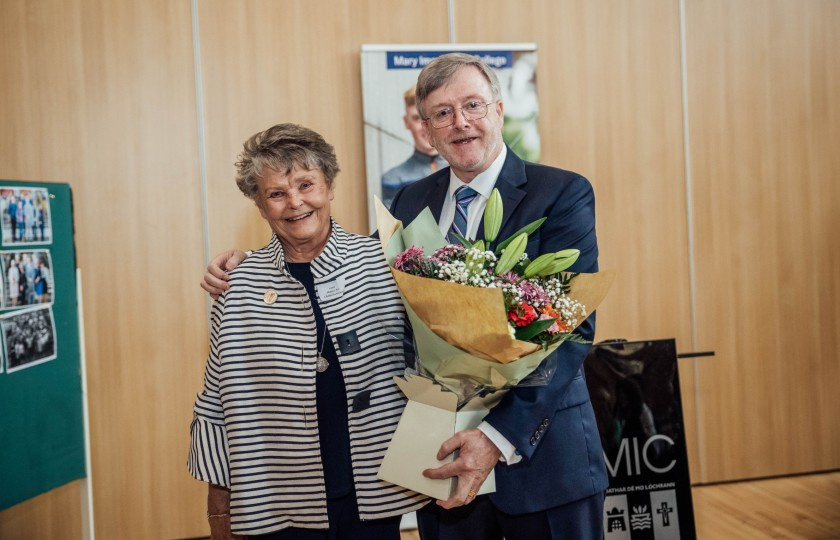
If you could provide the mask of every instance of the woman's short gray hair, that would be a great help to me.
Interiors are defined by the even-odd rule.
[[[424,119],[428,118],[425,108],[425,101],[429,94],[448,83],[458,72],[469,66],[473,66],[478,69],[488,82],[490,86],[493,101],[498,101],[502,99],[500,83],[494,71],[485,63],[475,56],[464,53],[448,53],[434,59],[422,69],[419,75],[416,87],[416,105],[419,113]]]
[[[334,180],[340,170],[333,146],[326,142],[320,134],[306,127],[289,123],[283,123],[271,127],[250,137],[243,145],[243,150],[236,160],[236,183],[243,194],[252,199],[256,197],[258,189],[257,181],[267,167],[283,175],[289,174],[296,165],[307,170],[319,169],[326,178],[327,186],[331,188]]]

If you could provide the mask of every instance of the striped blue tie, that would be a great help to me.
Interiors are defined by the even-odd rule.
[[[477,192],[468,186],[461,186],[455,191],[456,205],[454,219],[449,231],[448,238],[451,243],[455,244],[459,243],[453,233],[456,233],[463,237],[467,238],[467,227],[468,205],[477,197]]]

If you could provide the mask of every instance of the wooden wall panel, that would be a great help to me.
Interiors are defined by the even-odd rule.
[[[693,351],[691,324],[680,70],[679,14],[677,2],[650,1],[627,3],[585,0],[556,2],[535,0],[523,2],[460,0],[456,3],[456,36],[460,42],[536,42],[538,49],[538,85],[543,163],[577,171],[590,179],[595,189],[600,267],[617,269],[617,280],[598,312],[598,339],[618,338],[641,339],[676,337],[679,351]],[[685,361],[680,372],[692,474],[697,471],[694,419],[693,366]]]
[[[83,536],[82,514],[80,510],[81,480],[70,483],[14,506],[0,513],[0,537],[4,540],[82,540]]]
[[[416,3],[407,1],[341,1],[325,3],[301,0],[281,2],[233,2],[214,0],[200,3],[201,42],[207,149],[211,255],[232,247],[257,248],[266,243],[270,235],[269,229],[252,204],[235,188],[233,163],[245,140],[256,132],[281,122],[299,123],[318,131],[335,147],[341,170],[336,182],[336,198],[332,205],[333,215],[349,231],[368,234],[362,115],[360,48],[364,43],[404,43],[445,42],[447,38],[447,1],[426,2],[420,10]]]
[[[698,343],[692,343],[688,236],[681,103],[678,1],[532,0],[517,2],[462,0],[454,2],[455,36],[461,42],[536,42],[539,48],[539,85],[544,163],[580,171],[595,185],[602,267],[619,269],[618,281],[599,313],[599,339],[677,337],[679,350],[715,349],[719,356],[681,365],[693,479],[712,481],[840,467],[840,436],[832,423],[839,411],[831,390],[840,378],[840,274],[837,248],[840,154],[833,148],[840,139],[840,71],[837,58],[840,5],[833,1],[687,0],[688,80],[696,270]],[[101,0],[6,0],[0,4],[0,118],[0,178],[69,181],[74,188],[77,253],[83,277],[91,419],[96,535],[103,538],[173,538],[205,535],[204,486],[188,477],[185,464],[192,400],[200,385],[207,344],[205,297],[196,285],[203,267],[199,157],[190,1],[108,2]],[[333,214],[350,231],[367,232],[359,50],[361,44],[448,42],[448,2],[384,1],[286,2],[206,0],[198,3],[211,254],[232,247],[258,248],[268,239],[268,229],[233,183],[233,162],[245,137],[276,122],[293,121],[315,128],[335,145],[341,165]],[[17,538],[79,528],[79,482],[0,513],[0,537]]]
[[[199,385],[206,348],[205,304],[193,273],[202,266],[201,200],[200,196],[190,3],[160,0],[140,3],[89,2],[84,5],[82,50],[86,91],[84,191],[77,202],[77,237],[87,284],[85,293],[95,525],[98,538],[167,538],[191,535],[198,520],[188,511],[202,495],[185,471],[192,401]]]
[[[78,42],[81,38],[78,17],[69,15],[79,10],[78,2],[67,2],[64,10],[53,10],[47,5],[31,5],[23,0],[0,4],[0,80],[4,81],[0,101],[0,116],[3,120],[3,128],[0,132],[0,179],[71,181],[79,174],[78,162],[74,159],[79,150],[77,143],[83,130],[83,114],[79,106]],[[81,489],[78,480],[0,512],[0,538],[19,539],[55,537],[56,531],[63,531],[68,539],[81,538]]]
[[[840,57],[840,4],[833,1],[747,1],[706,0],[687,2],[688,85],[696,240],[698,339],[700,348],[717,350],[717,358],[700,366],[697,383],[702,407],[699,418],[704,441],[705,482],[829,469],[840,467],[840,436],[836,421],[840,408],[836,388],[840,378],[840,256],[837,237],[840,232],[840,154],[836,151],[840,135]]]
[[[73,186],[77,259],[82,272],[91,430],[92,476],[97,537],[106,538],[155,538],[191,536],[203,519],[185,508],[200,508],[201,491],[185,471],[192,400],[200,382],[207,341],[204,296],[195,284],[203,266],[196,120],[189,2],[118,2],[86,0],[48,2],[5,1],[2,5],[2,117],[4,121],[0,149],[0,178],[66,181]],[[45,510],[30,514],[47,521],[59,515]],[[78,499],[69,498],[78,515]]]

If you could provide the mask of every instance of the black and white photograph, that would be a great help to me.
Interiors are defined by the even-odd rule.
[[[52,229],[48,190],[44,188],[22,188],[5,186],[0,188],[0,223],[2,227],[2,242],[3,246],[16,245],[43,244],[52,242]]]
[[[54,321],[51,307],[37,307],[6,314],[0,320],[3,332],[4,354],[6,361],[6,370],[9,374],[56,358],[56,337]]]
[[[49,251],[43,250],[33,250],[31,251],[13,251],[3,252],[0,256],[0,261],[2,268],[3,294],[1,306],[3,310],[15,309],[27,306],[52,303],[54,297],[53,276],[51,259]]]

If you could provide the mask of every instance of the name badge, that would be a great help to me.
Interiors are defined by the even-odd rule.
[[[341,276],[336,279],[331,281],[315,285],[316,292],[317,296],[320,301],[328,301],[342,296],[345,289],[345,278]]]

